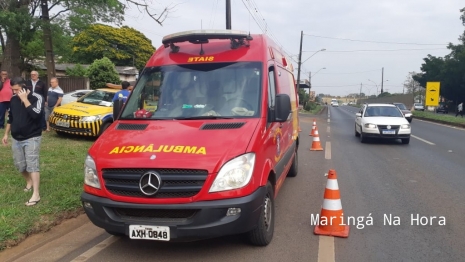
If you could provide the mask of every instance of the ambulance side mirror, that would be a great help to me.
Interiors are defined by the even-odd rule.
[[[274,121],[277,122],[287,122],[291,114],[291,103],[289,95],[285,94],[277,94],[275,98],[275,117]]]

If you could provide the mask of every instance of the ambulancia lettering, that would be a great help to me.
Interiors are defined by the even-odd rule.
[[[206,155],[206,148],[204,147],[191,146],[169,145],[161,145],[157,147],[152,144],[147,145],[141,145],[135,146],[131,145],[127,146],[118,146],[113,148],[108,154],[116,154],[139,153],[151,152],[155,153],[170,153],[193,154],[199,154]]]

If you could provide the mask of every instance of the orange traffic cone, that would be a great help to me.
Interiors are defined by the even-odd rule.
[[[310,136],[314,136],[316,128],[316,122],[314,118],[313,120],[313,124],[311,132],[309,135]]]
[[[322,151],[323,149],[320,142],[318,131],[317,127],[315,125],[315,133],[313,137],[313,140],[312,145],[310,149],[310,151]]]
[[[341,202],[339,189],[337,181],[337,176],[336,171],[331,169],[328,173],[328,178],[326,188],[325,187],[324,199],[318,225],[316,225],[314,230],[314,234],[319,235],[333,236],[340,237],[348,237],[349,233],[349,226],[344,223],[343,216],[343,211]]]

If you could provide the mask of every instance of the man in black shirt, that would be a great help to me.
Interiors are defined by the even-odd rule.
[[[26,82],[26,87],[32,92],[42,95],[43,99],[43,101],[47,101],[48,86],[45,82],[39,79],[39,73],[36,71],[31,71],[31,79]],[[45,130],[46,128],[46,124],[45,113],[43,113],[41,122],[42,126],[42,129]]]
[[[41,117],[43,113],[44,104],[42,96],[27,89],[25,85],[25,81],[19,76],[11,80],[11,87],[13,94],[10,103],[10,109],[6,129],[2,141],[5,146],[8,144],[8,134],[11,129],[13,158],[15,166],[22,174],[26,181],[26,186],[23,191],[29,192],[33,189],[32,197],[26,202],[26,206],[33,206],[40,202],[39,187],[40,180],[39,165],[39,156],[42,130],[41,125]]]

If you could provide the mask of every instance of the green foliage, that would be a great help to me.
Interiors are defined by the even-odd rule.
[[[112,83],[117,84],[121,83],[118,72],[116,71],[115,66],[108,58],[104,57],[105,58],[95,60],[89,67],[87,70],[87,75],[85,75],[89,78],[90,84],[90,88],[93,89],[101,88],[105,87],[106,83]]]
[[[314,102],[310,101],[306,103],[304,107],[304,110],[309,111],[310,111],[314,110],[317,106],[318,105]]]
[[[86,76],[87,72],[87,71],[82,65],[78,64],[75,65],[75,66],[71,68],[67,68],[66,71],[66,75],[70,76],[74,76],[79,77]]]
[[[140,32],[132,28],[125,26],[118,28],[100,24],[96,24],[91,26],[74,37],[72,41],[73,61],[81,63],[89,63],[98,58],[107,57],[117,65],[122,66],[134,65],[135,67],[140,69],[144,67],[147,61],[155,50],[148,38]]]
[[[380,94],[379,93],[378,97],[387,97],[392,96],[392,94],[388,92],[384,92]]]
[[[425,58],[421,68],[422,73],[417,75],[413,76],[414,80],[419,82],[422,87],[425,88],[427,82],[441,82],[440,95],[449,100],[458,101],[464,101],[465,99],[465,33],[458,39],[462,42],[457,45],[449,44],[448,47],[451,53],[443,57],[437,57],[429,55]],[[463,24],[465,25],[465,8],[459,10],[462,12],[461,19]]]
[[[299,104],[305,104],[305,102],[309,100],[310,97],[308,93],[306,93],[305,89],[301,88],[298,91],[299,100]]]

